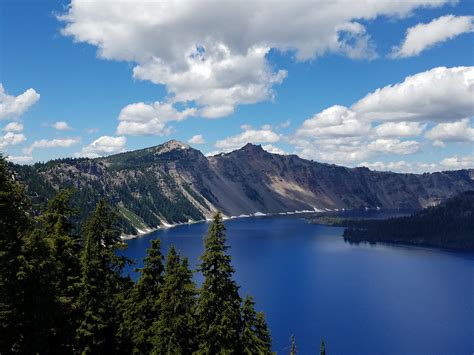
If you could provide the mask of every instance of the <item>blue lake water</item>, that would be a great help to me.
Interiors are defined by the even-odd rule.
[[[241,296],[250,294],[255,298],[257,310],[264,311],[272,333],[274,350],[281,354],[288,353],[290,336],[294,333],[300,354],[318,354],[320,341],[323,337],[329,354],[474,354],[474,254],[411,247],[380,245],[354,245],[344,242],[341,228],[313,225],[298,217],[263,217],[226,220],[228,240]],[[160,231],[129,241],[126,256],[137,259],[143,257],[151,239],[161,238],[164,252],[173,244],[195,267],[203,250],[203,235],[207,232],[208,223],[199,223]],[[200,283],[200,274],[195,278]]]

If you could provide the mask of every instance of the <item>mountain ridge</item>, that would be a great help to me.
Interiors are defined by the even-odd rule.
[[[267,152],[260,146],[249,143],[237,150],[206,157],[203,153],[180,141],[171,140],[160,145],[98,158],[67,158],[26,166],[10,164],[19,180],[24,182],[32,199],[40,206],[58,190],[64,188],[74,188],[76,204],[80,206],[82,219],[99,199],[104,197],[119,208],[123,228],[128,234],[168,224],[194,221],[210,217],[217,208],[230,217],[244,214],[292,212],[298,210],[374,208],[401,208],[418,209],[437,204],[458,193],[474,189],[473,169],[420,174],[406,174],[373,171],[366,168],[352,168],[306,160],[294,155],[280,155]]]

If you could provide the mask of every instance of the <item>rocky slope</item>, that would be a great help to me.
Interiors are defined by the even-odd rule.
[[[230,153],[209,157],[183,143],[173,140],[158,146],[96,159],[64,159],[31,166],[13,166],[19,179],[25,183],[34,202],[40,205],[58,189],[72,187],[76,189],[75,200],[81,211],[81,219],[87,214],[99,198],[105,197],[119,208],[122,215],[122,224],[127,232],[145,230],[161,225],[202,219],[211,215],[217,208],[227,215],[253,214],[257,212],[268,213],[278,213],[298,210],[374,208],[399,208],[418,209],[437,204],[454,195],[467,190],[474,190],[473,170],[464,170],[417,175],[372,171],[366,168],[348,168],[305,160],[293,155],[279,155],[266,152],[261,147],[250,144]]]

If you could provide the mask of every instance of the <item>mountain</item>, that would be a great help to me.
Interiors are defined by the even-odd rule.
[[[405,244],[422,245],[460,249],[474,249],[474,191],[467,191],[449,199],[437,206],[428,208],[419,212],[413,216],[388,219],[384,220],[362,220],[345,222],[349,227],[344,232],[344,238],[351,242],[361,242],[366,241],[371,243],[378,242],[401,243]]]
[[[101,197],[105,197],[119,208],[122,216],[121,221],[125,231],[130,233],[166,224],[193,221],[209,217],[217,208],[227,215],[288,212],[298,210],[374,208],[389,208],[418,209],[437,204],[458,193],[474,189],[474,170],[465,170],[420,174],[405,174],[372,171],[366,168],[349,168],[306,160],[294,155],[281,155],[268,153],[260,146],[249,144],[234,152],[208,157],[184,143],[172,140],[161,145],[95,159],[62,159],[27,166],[11,165],[18,179],[24,182],[34,203],[41,205],[60,188],[76,188],[74,200],[80,208],[82,219]]]

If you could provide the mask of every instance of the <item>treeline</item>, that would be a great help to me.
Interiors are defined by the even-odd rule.
[[[344,221],[343,225],[348,227],[344,232],[344,239],[351,242],[367,242],[374,243],[379,242],[398,243],[470,250],[474,249],[474,191],[467,191],[451,198],[437,206],[428,208],[410,217],[403,217],[384,220],[368,220]]]
[[[136,283],[122,271],[132,262],[118,252],[126,246],[120,239],[120,232],[116,227],[116,211],[101,199],[78,233],[71,221],[77,212],[70,204],[71,191],[63,191],[49,201],[46,209],[38,216],[34,216],[22,186],[16,182],[8,170],[7,163],[0,156],[0,354],[192,354],[271,354],[271,337],[263,313],[256,312],[252,297],[240,298],[238,286],[233,279],[234,272],[226,243],[225,228],[220,214],[215,215],[205,239],[205,250],[200,260],[198,271],[202,273],[204,281],[199,289],[194,282],[187,258],[182,258],[172,246],[165,259],[161,252],[159,240],[152,240]]]

